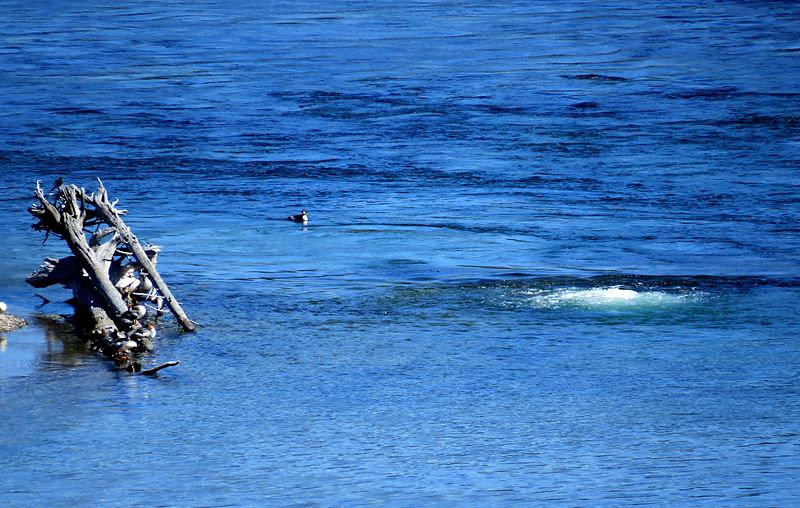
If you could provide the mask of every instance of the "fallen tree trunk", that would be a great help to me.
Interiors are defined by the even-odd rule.
[[[118,213],[108,201],[107,194],[101,183],[95,197],[92,201],[99,217],[116,230],[124,244],[128,246],[139,265],[145,270],[157,289],[163,296],[165,302],[186,332],[194,330],[194,325],[185,314],[167,286],[164,282],[135,236],[119,217]]]
[[[107,310],[107,303],[94,287],[89,277],[83,270],[75,256],[69,256],[58,260],[51,258],[45,258],[45,262],[38,270],[27,277],[26,282],[36,288],[41,288],[60,284],[72,290],[76,313],[76,321],[84,333],[93,340],[97,340],[103,336],[112,334],[109,330],[118,331],[118,325]],[[128,310],[126,304],[124,313]]]
[[[120,218],[126,211],[115,209],[116,202],[110,203],[100,180],[96,194],[91,195],[76,186],[59,184],[51,204],[37,181],[35,195],[39,202],[28,210],[38,221],[32,228],[64,239],[74,255],[58,260],[46,257],[44,265],[26,279],[29,284],[38,288],[60,284],[72,289],[76,308],[76,322],[97,350],[101,351],[121,368],[138,373],[142,368],[134,355],[139,352],[152,350],[152,339],[155,335],[155,328],[151,323],[144,327],[139,320],[145,318],[148,311],[145,304],[155,302],[157,315],[163,313],[162,304],[166,303],[184,330],[193,331],[194,327],[155,268],[155,259],[161,248],[151,245],[142,248],[138,240]],[[146,373],[151,374],[178,362],[169,362]]]

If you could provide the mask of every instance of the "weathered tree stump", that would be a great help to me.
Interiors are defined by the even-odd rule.
[[[120,217],[127,212],[115,208],[116,202],[110,203],[106,191],[100,179],[97,192],[91,195],[74,185],[65,185],[59,180],[51,203],[45,195],[38,180],[35,195],[39,202],[31,206],[29,212],[38,220],[32,228],[65,240],[73,255],[60,259],[46,258],[44,264],[26,279],[29,284],[38,288],[60,284],[72,290],[76,309],[75,321],[97,350],[101,351],[121,368],[137,373],[142,369],[134,353],[151,350],[155,329],[152,325],[143,326],[141,321],[147,316],[147,305],[155,305],[156,314],[161,315],[165,303],[185,331],[194,331],[194,324],[186,315],[155,268],[156,258],[161,249],[155,245],[142,246]],[[161,369],[178,363],[169,363],[144,372],[153,375]]]

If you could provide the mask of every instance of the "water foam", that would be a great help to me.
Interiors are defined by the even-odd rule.
[[[540,290],[532,291],[533,297],[530,302],[535,306],[557,308],[563,306],[599,310],[616,310],[620,311],[629,310],[652,309],[670,307],[687,303],[689,299],[687,295],[654,290],[655,291],[626,289],[616,286],[611,287],[583,289],[565,288],[554,290]]]

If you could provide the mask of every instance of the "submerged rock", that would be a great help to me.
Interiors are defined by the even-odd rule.
[[[2,314],[0,317],[0,333],[4,333],[16,330],[24,327],[27,323],[25,319],[13,315],[7,314]]]

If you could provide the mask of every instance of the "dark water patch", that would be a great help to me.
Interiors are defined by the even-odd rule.
[[[298,107],[308,113],[323,117],[328,117],[336,119],[362,119],[411,114],[428,114],[442,111],[431,109],[431,106],[408,97],[395,94],[377,93],[373,94],[357,93],[359,94],[328,91],[316,91],[312,92],[281,92],[273,95],[284,101],[288,100],[296,103]]]
[[[729,100],[735,97],[739,97],[746,94],[735,87],[725,86],[726,87],[708,88],[704,88],[668,93],[666,96],[673,99],[700,99],[716,101],[717,100]]]
[[[742,117],[714,122],[714,125],[723,126],[740,126],[745,127],[749,126],[758,127],[765,126],[763,127],[790,128],[794,128],[800,126],[800,117],[794,116],[781,116],[757,114],[751,114]]]
[[[506,116],[504,115],[521,116],[525,117],[528,116],[535,116],[539,111],[530,107],[497,105],[493,104],[486,105],[477,105],[473,106],[475,110],[490,115],[499,115]]]
[[[74,108],[52,108],[48,110],[56,114],[65,115],[103,115],[107,114],[102,111],[92,109]]]
[[[486,226],[481,226],[469,225],[454,219],[444,221],[437,217],[433,217],[427,222],[406,222],[402,223],[382,222],[375,221],[370,223],[371,225],[391,228],[414,229],[441,229],[474,234],[491,234],[504,235],[512,237],[523,237],[530,234],[530,230],[527,228],[516,227],[505,225],[502,220],[495,224]],[[383,232],[380,230],[371,230],[375,232]],[[364,232],[368,230],[360,230]]]
[[[733,277],[729,278],[694,276],[661,276],[616,274],[588,276],[584,278],[560,276],[532,277],[529,273],[504,273],[497,278],[459,282],[451,285],[444,281],[431,284],[420,284],[396,289],[390,297],[392,307],[427,309],[434,300],[442,313],[461,306],[479,309],[484,314],[502,310],[534,312],[530,317],[544,320],[547,315],[542,313],[567,309],[571,318],[591,319],[619,317],[625,315],[634,318],[703,322],[725,324],[726,314],[720,314],[720,309],[725,307],[746,308],[754,315],[758,315],[760,304],[753,295],[761,293],[800,288],[800,280],[794,278],[776,279],[761,277]],[[557,321],[564,316],[552,316]]]
[[[632,275],[599,275],[583,277],[537,276],[523,272],[509,273],[507,267],[494,267],[499,273],[496,277],[453,282],[445,279],[411,282],[372,288],[334,289],[338,284],[320,274],[277,273],[262,280],[249,279],[233,280],[221,301],[234,320],[242,313],[262,316],[258,321],[270,321],[269,314],[292,316],[329,316],[344,320],[359,316],[414,315],[424,311],[431,318],[441,319],[453,313],[471,309],[475,317],[504,321],[496,312],[524,312],[523,321],[576,319],[585,320],[602,319],[606,321],[620,318],[654,320],[666,322],[703,322],[717,326],[724,325],[727,313],[719,313],[727,307],[747,310],[755,316],[759,310],[751,295],[783,289],[796,290],[800,285],[799,280],[743,277],[726,278],[714,277],[667,277]],[[277,289],[287,281],[300,290],[304,279],[317,289],[298,299],[296,291],[284,292]],[[389,259],[388,264],[400,269],[427,265],[423,260]],[[353,281],[353,274],[340,274],[344,279]]]
[[[599,104],[595,102],[590,102],[586,101],[588,102],[583,102],[572,104],[571,103],[570,107],[578,109],[594,109],[599,108]]]
[[[561,77],[568,79],[581,80],[604,83],[610,83],[625,82],[630,80],[624,77],[608,75],[597,74],[591,73],[593,74],[562,75]]]

